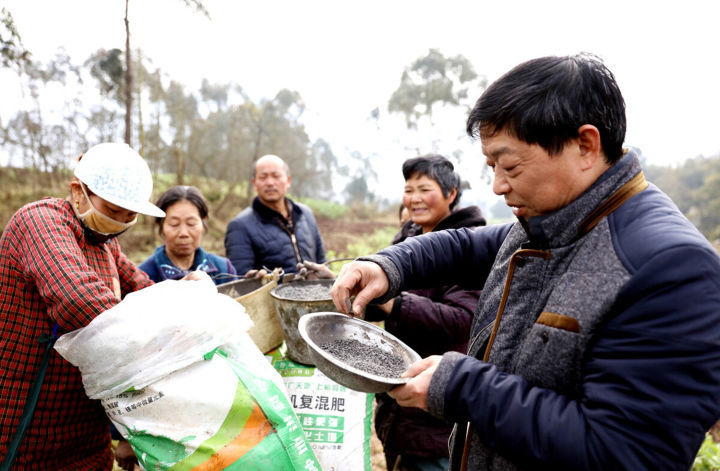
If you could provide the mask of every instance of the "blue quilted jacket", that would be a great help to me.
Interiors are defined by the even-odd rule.
[[[256,197],[253,201],[252,206],[244,209],[228,225],[225,237],[226,254],[236,269],[238,274],[245,274],[248,270],[266,268],[271,270],[280,267],[287,273],[297,272],[296,264],[300,261],[309,261],[323,264],[326,260],[325,250],[314,215],[306,205],[288,200],[291,204],[294,233],[290,233],[286,228],[281,214],[267,207]]]

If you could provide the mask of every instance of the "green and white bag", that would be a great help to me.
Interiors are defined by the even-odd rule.
[[[224,295],[218,294],[212,282],[170,280],[132,294],[116,306],[100,315],[86,327],[62,336],[54,346],[67,360],[80,368],[88,397],[100,399],[108,416],[131,445],[144,470],[177,470],[322,471],[286,395],[283,381],[246,333],[251,323],[241,304]]]
[[[372,471],[370,445],[372,416],[374,395],[349,389],[335,382],[326,376],[317,368],[297,363],[284,357],[279,348],[267,355],[282,378],[291,404],[304,430],[305,435],[317,458],[323,471]]]

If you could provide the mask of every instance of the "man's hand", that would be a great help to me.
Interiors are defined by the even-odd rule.
[[[355,261],[342,268],[331,290],[331,295],[337,309],[343,313],[349,313],[351,307],[354,315],[361,315],[369,302],[386,293],[389,287],[388,278],[380,266],[375,263],[366,261]],[[350,307],[350,296],[355,296],[355,300]]]
[[[120,440],[116,449],[115,450],[115,459],[121,468],[127,471],[134,471],[135,465],[138,461],[135,454],[128,441],[124,440]]]
[[[427,411],[427,394],[432,377],[443,356],[435,355],[421,360],[413,364],[402,376],[413,378],[403,385],[394,388],[387,393],[396,400],[400,406],[407,407],[415,407]]]
[[[320,264],[308,261],[303,261],[303,263],[299,263],[296,265],[298,272],[303,273],[302,269],[305,269],[303,277],[307,280],[328,279],[335,279],[335,274],[324,264]]]
[[[247,279],[260,279],[264,277],[268,273],[266,270],[262,269],[258,270],[253,269],[246,272],[243,277]]]

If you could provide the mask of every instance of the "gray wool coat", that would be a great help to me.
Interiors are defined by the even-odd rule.
[[[467,470],[689,469],[705,432],[720,416],[720,261],[713,248],[660,190],[645,183],[637,155],[631,150],[580,197],[560,210],[524,223],[422,235],[367,258],[381,265],[391,282],[386,298],[404,289],[451,282],[484,288],[474,320],[468,353],[446,352],[432,378],[427,398],[429,412],[457,422],[451,442],[451,470],[460,469],[468,422],[471,426]]]

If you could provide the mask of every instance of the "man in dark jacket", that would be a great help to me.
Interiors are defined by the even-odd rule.
[[[286,273],[298,272],[297,265],[308,261],[315,267],[327,270],[329,277],[335,276],[323,264],[326,260],[325,250],[316,221],[311,210],[307,206],[293,201],[286,197],[291,181],[290,171],[286,163],[277,155],[266,155],[256,160],[252,182],[257,192],[257,196],[250,207],[246,208],[228,224],[225,239],[226,255],[234,265],[238,274],[254,275],[258,270],[280,268]]]
[[[622,148],[625,131],[625,105],[612,73],[593,55],[546,57],[520,64],[491,85],[481,96],[468,119],[468,133],[480,137],[486,161],[494,173],[493,189],[512,207],[518,223],[444,231],[415,237],[343,268],[331,293],[342,311],[349,296],[356,295],[352,310],[360,313],[369,301],[383,302],[404,289],[454,282],[484,288],[472,327],[467,355],[453,352],[420,360],[406,372],[412,380],[390,392],[400,405],[418,407],[457,423],[451,442],[451,469],[486,470],[639,470],[689,470],[706,432],[720,416],[720,256],[663,192],[645,181],[637,152]]]

